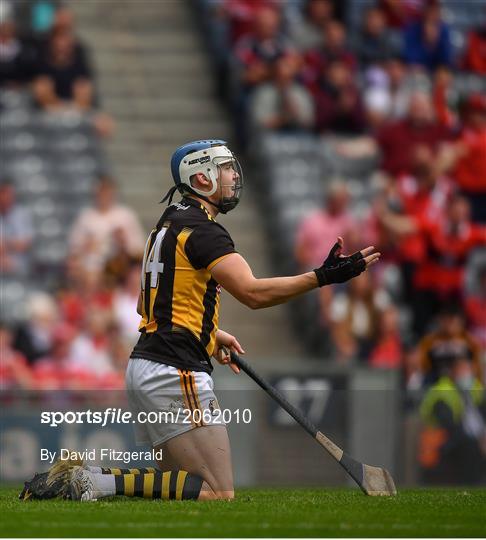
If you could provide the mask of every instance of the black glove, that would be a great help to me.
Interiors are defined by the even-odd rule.
[[[318,281],[319,287],[334,283],[342,283],[362,273],[366,267],[365,261],[360,251],[346,257],[340,257],[339,254],[342,248],[338,241],[336,242],[322,266],[314,270]]]

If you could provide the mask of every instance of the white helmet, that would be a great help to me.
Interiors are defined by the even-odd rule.
[[[219,173],[218,166],[232,161],[239,176],[233,187],[233,195],[229,197],[221,197],[219,204],[210,203],[217,207],[221,213],[225,213],[235,208],[239,201],[243,185],[243,180],[241,168],[236,157],[226,145],[224,140],[203,140],[188,143],[179,147],[171,157],[171,171],[175,185],[166,196],[163,201],[170,197],[169,203],[175,191],[194,193],[205,200],[216,192],[218,186],[217,182]],[[204,174],[211,181],[211,187],[209,191],[202,191],[192,186],[191,178],[198,173]]]

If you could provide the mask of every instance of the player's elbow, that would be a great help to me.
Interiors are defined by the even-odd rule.
[[[261,308],[267,307],[268,303],[266,301],[262,296],[257,293],[253,292],[246,293],[244,304],[251,309],[254,310],[263,309]]]

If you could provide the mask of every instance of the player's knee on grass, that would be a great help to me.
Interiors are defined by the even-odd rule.
[[[234,489],[228,490],[217,490],[212,489],[210,485],[206,482],[203,482],[200,494],[198,500],[204,501],[205,500],[221,500],[219,499],[228,500],[234,500]]]

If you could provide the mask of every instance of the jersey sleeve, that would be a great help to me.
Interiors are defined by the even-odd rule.
[[[223,257],[229,254],[236,252],[234,244],[228,232],[220,224],[213,222],[209,222],[206,224],[196,227],[189,237],[185,245],[186,254],[190,262],[195,269],[207,268],[209,270]]]

